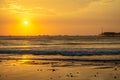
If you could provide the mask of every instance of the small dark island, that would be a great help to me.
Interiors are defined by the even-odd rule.
[[[120,32],[104,32],[100,34],[101,36],[114,37],[120,37]]]

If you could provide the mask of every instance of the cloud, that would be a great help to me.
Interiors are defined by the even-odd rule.
[[[4,7],[6,5],[6,1],[4,0],[0,0],[0,8]]]
[[[31,6],[40,6],[41,7],[53,9],[57,11],[58,12],[62,11],[65,12],[69,12],[77,9],[80,8],[86,7],[88,5],[92,2],[96,1],[100,1],[98,0],[36,0],[32,1],[28,0],[23,1],[25,2],[21,2],[25,5],[29,6],[33,5]],[[30,4],[27,4],[28,3]]]
[[[89,6],[91,4],[95,2],[109,3],[114,1],[116,0],[0,0],[0,5],[5,6],[3,7],[0,6],[3,9],[7,9],[16,13],[29,13],[43,15],[49,15],[64,14],[70,14],[75,12],[83,8],[85,8]]]
[[[31,11],[29,12],[33,14],[34,14],[38,15],[36,14],[41,15],[56,15],[56,13],[53,9],[49,9],[40,7],[33,7]]]
[[[24,3],[24,1],[20,0],[0,0],[0,11],[4,12],[5,11],[11,12],[17,14],[28,14],[35,15],[33,14],[38,15],[36,14],[41,15],[55,15],[55,14],[54,10],[40,7],[41,6],[36,6],[32,7],[30,6],[26,6],[27,1],[25,4],[21,4],[23,2]],[[34,4],[36,4],[35,2]],[[30,5],[32,5],[31,3]]]
[[[20,3],[28,7],[41,7],[45,9],[49,9],[47,10],[51,9],[55,11],[55,12],[59,14],[65,13],[69,14],[67,13],[71,13],[77,11],[79,9],[87,7],[92,3],[97,2],[108,3],[116,0],[23,0],[25,1],[21,0]]]

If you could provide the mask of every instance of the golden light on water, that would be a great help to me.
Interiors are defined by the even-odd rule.
[[[29,62],[29,57],[31,56],[25,55],[24,55],[20,58],[22,58],[21,63],[24,63]]]
[[[10,60],[10,65],[16,66],[25,64],[31,60],[28,58],[32,57],[28,55],[23,55],[21,56],[15,57],[20,59],[21,60],[17,60],[13,61],[15,60],[11,61]]]

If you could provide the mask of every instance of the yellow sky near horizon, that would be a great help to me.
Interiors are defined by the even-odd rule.
[[[0,35],[95,35],[100,33],[101,31],[101,29],[102,27],[104,31],[111,31],[120,32],[120,0],[0,0]],[[24,21],[28,21],[28,25],[24,24]]]

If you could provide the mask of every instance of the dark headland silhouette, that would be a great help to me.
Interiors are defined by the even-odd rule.
[[[120,32],[104,32],[100,34],[101,36],[114,37],[120,37]]]

